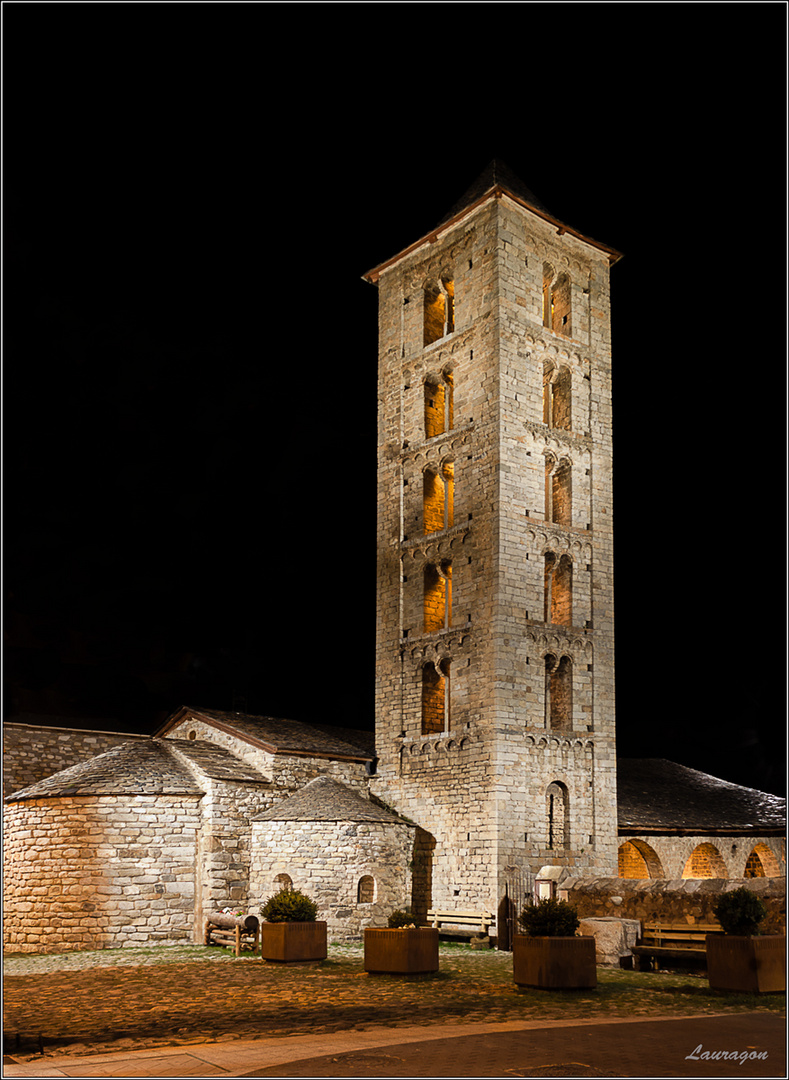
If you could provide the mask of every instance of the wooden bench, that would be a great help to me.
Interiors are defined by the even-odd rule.
[[[434,928],[440,928],[444,922],[457,926],[470,927],[478,930],[481,935],[487,935],[490,924],[494,921],[493,915],[487,911],[455,911],[435,909],[430,909],[427,914],[428,919]]]
[[[633,946],[631,952],[638,958],[640,969],[645,962],[648,968],[656,968],[659,961],[698,961],[706,956],[706,934],[723,932],[719,923],[656,923],[643,923],[641,937],[637,945]]]
[[[210,912],[206,917],[204,925],[204,942],[205,946],[218,945],[229,947],[234,947],[236,958],[240,955],[242,948],[250,948],[253,954],[257,952],[260,944],[260,926],[258,918],[254,915],[236,916],[220,912]]]

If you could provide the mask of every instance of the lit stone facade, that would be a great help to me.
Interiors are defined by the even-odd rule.
[[[431,901],[438,906],[495,907],[516,874],[522,891],[545,863],[615,874],[617,861],[614,709],[611,392],[609,268],[616,254],[567,230],[522,197],[522,185],[498,186],[494,174],[486,191],[433,233],[368,275],[379,291],[379,368],[377,718],[378,773],[371,788],[435,837]],[[444,321],[440,330],[433,310],[437,285],[444,289]]]
[[[334,939],[353,937],[405,906],[421,921],[429,908],[492,910],[504,939],[543,866],[560,890],[564,880],[640,879],[628,893],[676,893],[681,906],[694,887],[676,888],[683,878],[779,878],[785,874],[785,801],[660,759],[616,761],[614,722],[613,522],[609,270],[618,254],[551,218],[518,179],[494,165],[434,232],[365,276],[379,291],[378,586],[375,734],[256,716],[181,707],[152,738],[10,724],[5,731],[4,908],[5,947],[14,951],[45,951],[202,939],[205,911],[230,904],[254,910],[286,882],[313,895]]]
[[[195,843],[200,824],[199,794],[160,794],[57,797],[12,803],[6,807],[4,817],[4,948],[11,952],[54,952],[193,940],[195,895]]]

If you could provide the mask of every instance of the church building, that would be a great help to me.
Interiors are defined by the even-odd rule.
[[[334,939],[358,937],[366,925],[384,925],[391,909],[409,907],[424,922],[428,910],[485,911],[495,915],[567,877],[775,877],[785,874],[784,800],[661,761],[617,762],[615,737],[610,272],[620,253],[555,219],[518,177],[495,161],[433,230],[363,276],[379,291],[376,733],[205,709],[182,707],[151,737],[74,733],[22,723],[6,724],[5,877],[5,946],[15,952],[201,939],[204,911],[229,904],[254,911],[276,889],[292,885],[313,895]]]

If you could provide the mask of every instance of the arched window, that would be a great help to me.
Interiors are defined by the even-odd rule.
[[[552,782],[546,790],[547,844],[549,849],[562,849],[569,846],[569,804],[567,788],[562,782]]]
[[[452,570],[451,562],[445,561],[440,564],[426,564],[424,571],[424,633],[432,633],[451,626],[451,606],[452,600],[451,577]]]
[[[357,887],[357,903],[362,904],[370,904],[374,902],[375,892],[375,882],[373,877],[369,875],[364,875],[359,880]]]
[[[572,467],[569,459],[563,458],[558,462],[552,454],[548,452],[545,456],[545,520],[564,527],[572,527]]]
[[[564,656],[558,658],[550,653],[545,656],[545,727],[552,730],[570,730],[572,726],[572,662],[570,657]]]
[[[454,332],[454,284],[451,278],[440,278],[424,287],[424,322],[423,345],[427,346]]]
[[[426,735],[447,732],[450,726],[450,659],[445,659],[436,665],[432,663],[425,664],[422,670],[422,734]]]
[[[568,337],[572,337],[571,302],[571,285],[569,277],[565,272],[556,272],[551,264],[546,262],[543,266],[542,309],[543,325],[554,333]]]
[[[274,883],[278,891],[288,890],[292,889],[292,879],[287,873],[280,873],[274,878]]]
[[[569,431],[572,430],[572,376],[569,368],[565,366],[557,366],[553,361],[547,360],[544,365],[543,374],[543,423],[550,427]]]
[[[454,522],[454,462],[446,461],[438,469],[428,466],[423,473],[423,526],[425,535],[451,527]]]
[[[553,625],[572,626],[572,580],[573,572],[572,559],[566,554],[559,557],[553,552],[546,552],[544,558],[544,621]]]
[[[454,424],[453,377],[451,372],[445,371],[440,377],[434,376],[428,378],[424,385],[424,415],[425,437],[432,438],[451,430]]]

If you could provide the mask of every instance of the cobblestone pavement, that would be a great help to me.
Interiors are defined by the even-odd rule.
[[[680,1016],[748,1012],[780,1013],[784,996],[718,995],[698,976],[599,970],[598,990],[569,992],[519,991],[512,981],[511,954],[442,947],[440,972],[434,976],[405,979],[364,973],[361,946],[331,946],[328,960],[319,966],[272,965],[251,957],[233,958],[226,950],[194,948],[187,950],[119,950],[103,953],[7,959],[5,966],[5,1051],[21,1061],[40,1053],[134,1050],[144,1048],[334,1032],[436,1025],[459,1020],[465,1023]]]

